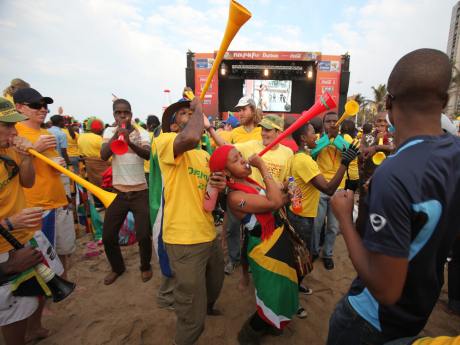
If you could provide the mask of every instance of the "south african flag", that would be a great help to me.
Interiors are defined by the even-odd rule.
[[[253,276],[254,284],[256,291],[256,296],[257,312],[262,319],[273,326],[279,329],[283,329],[297,311],[298,307],[298,280],[296,271],[294,267],[294,259],[291,242],[288,234],[284,231],[283,227],[277,227],[268,239],[263,240],[259,237],[249,235],[248,250],[249,263]]]

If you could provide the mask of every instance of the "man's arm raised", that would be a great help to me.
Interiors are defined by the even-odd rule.
[[[179,133],[175,139],[173,144],[174,156],[177,157],[185,152],[193,149],[197,146],[201,139],[202,134],[204,129],[204,125],[202,108],[202,104],[199,97],[195,97],[191,103],[190,107],[193,113],[184,129]]]

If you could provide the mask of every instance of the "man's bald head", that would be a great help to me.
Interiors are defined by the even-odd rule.
[[[404,56],[397,62],[390,75],[387,88],[389,93],[395,98],[391,102],[398,105],[402,109],[421,111],[426,111],[441,110],[446,105],[447,99],[447,93],[451,79],[451,64],[447,55],[439,50],[429,49],[418,49]]]

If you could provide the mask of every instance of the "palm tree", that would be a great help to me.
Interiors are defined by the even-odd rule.
[[[357,93],[354,97],[354,99],[360,106],[365,102],[365,98],[361,95],[363,94]]]
[[[385,109],[385,97],[387,93],[387,89],[385,84],[380,84],[376,87],[372,87],[372,88],[374,95],[374,101],[373,101],[376,107],[377,112],[384,111]]]
[[[355,122],[357,126],[360,125],[362,126],[366,121],[373,121],[375,105],[374,107],[374,101],[365,98],[362,94],[358,93],[357,94],[353,96],[354,100],[360,105],[360,109],[357,115],[356,116]]]

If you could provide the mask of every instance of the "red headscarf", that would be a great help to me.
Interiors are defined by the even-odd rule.
[[[226,167],[228,156],[231,150],[235,147],[231,145],[223,145],[216,149],[211,156],[209,161],[209,165],[211,172],[223,171]],[[261,240],[265,240],[269,238],[273,233],[275,229],[275,219],[272,213],[269,212],[265,213],[260,213],[254,214],[260,224],[262,229]],[[253,187],[242,183],[237,183],[228,181],[227,184],[231,189],[236,190],[242,191],[249,194],[259,194],[259,191]],[[253,184],[257,185],[261,188],[264,188],[250,178],[246,178],[247,181]]]
[[[228,157],[229,154],[232,149],[234,149],[234,146],[230,145],[224,145],[219,147],[215,150],[211,156],[209,161],[209,165],[211,172],[216,172],[225,170]]]

